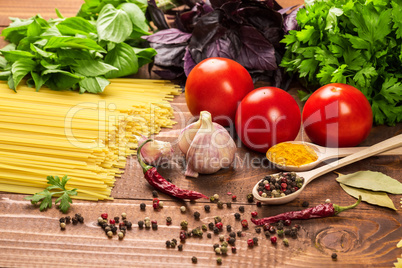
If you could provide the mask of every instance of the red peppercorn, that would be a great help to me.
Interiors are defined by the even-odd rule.
[[[294,188],[294,191],[297,191],[299,189],[296,185]]]
[[[245,219],[244,218],[241,222],[243,228],[248,228],[248,221]]]
[[[236,253],[236,249],[237,251],[236,247],[232,247],[232,249],[231,247],[232,253]]]
[[[220,231],[223,227],[223,223],[222,222],[217,222],[215,225]]]
[[[282,183],[286,183],[289,181],[284,177],[282,177],[281,180]]]
[[[115,220],[114,219],[110,219],[109,222],[111,224],[115,224]]]
[[[159,203],[153,203],[153,207],[154,209],[158,209],[159,207]]]
[[[102,213],[101,215],[102,219],[107,219],[108,218],[108,214],[106,213]]]
[[[157,224],[157,221],[155,220],[153,220],[152,219],[151,224]]]
[[[251,216],[253,217],[257,217],[258,213],[257,211],[253,211],[252,213],[251,211]]]
[[[256,202],[257,207],[261,207],[262,205],[263,204],[259,201]]]
[[[254,245],[254,240],[253,239],[249,239],[248,238],[247,243],[249,247],[253,247]]]
[[[235,195],[233,195],[232,198],[232,200],[236,200],[237,196]]]
[[[286,226],[290,226],[291,224],[291,220],[288,219],[284,221],[284,225]]]
[[[231,192],[227,192],[227,195],[232,195],[232,193]]]
[[[180,236],[179,236],[181,241],[184,241],[187,237],[186,232],[184,231],[180,231]]]
[[[123,228],[125,225],[125,223],[124,222],[120,222],[119,225],[120,230],[122,226]]]
[[[272,236],[270,239],[272,244],[276,244],[277,240],[277,237],[276,236]]]
[[[261,196],[263,192],[261,191],[260,191],[257,193]]]
[[[266,223],[263,225],[263,227],[264,231],[268,231],[270,227],[270,224]]]
[[[270,184],[268,183],[266,184],[264,185],[266,186],[264,186],[266,190],[269,190],[267,191],[271,190]]]
[[[281,187],[282,189],[286,189],[287,188],[287,184],[285,183],[281,183]]]

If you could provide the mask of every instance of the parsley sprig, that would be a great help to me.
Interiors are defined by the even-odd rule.
[[[41,212],[46,209],[52,207],[52,199],[53,195],[60,196],[56,199],[55,204],[56,206],[59,202],[59,209],[64,213],[66,213],[72,203],[70,196],[74,196],[77,195],[77,189],[67,190],[65,187],[69,179],[66,174],[61,180],[58,176],[52,177],[54,176],[48,176],[47,179],[49,186],[44,190],[38,193],[36,193],[32,196],[25,197],[26,200],[30,200],[32,204],[36,205],[39,201],[40,203],[39,208]],[[62,191],[50,191],[59,189]]]

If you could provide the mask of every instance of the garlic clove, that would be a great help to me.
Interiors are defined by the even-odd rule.
[[[186,154],[189,148],[191,143],[199,129],[201,125],[201,120],[198,120],[198,121],[187,126],[182,130],[178,138],[178,145],[181,151],[185,154]]]
[[[166,162],[171,157],[173,153],[173,149],[171,143],[169,142],[154,140],[152,141],[147,143],[142,147],[141,152],[140,152],[144,162],[148,164],[149,165],[159,165]],[[140,136],[142,137],[137,137],[138,144],[141,144],[147,140],[148,139],[144,136]]]

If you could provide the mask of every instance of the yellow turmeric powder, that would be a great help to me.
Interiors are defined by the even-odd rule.
[[[288,143],[280,143],[272,147],[267,151],[266,156],[270,161],[278,165],[287,166],[297,166],[297,167],[308,164],[317,160],[318,158],[317,154],[312,148],[307,145],[303,144],[298,144]]]

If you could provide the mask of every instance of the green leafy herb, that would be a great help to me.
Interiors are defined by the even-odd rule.
[[[367,171],[359,171],[351,174],[339,176],[336,180],[339,182],[348,186],[374,191],[380,191],[389,193],[394,194],[402,194],[402,183],[384,174],[379,172]]]
[[[329,83],[346,83],[356,87],[363,92],[371,104],[375,123],[392,125],[402,121],[402,63],[402,0],[317,0],[306,2],[305,8],[299,9],[296,18],[301,30],[291,30],[281,42],[286,44],[286,52],[280,65],[289,73],[298,73],[299,77],[306,81],[310,90]],[[299,97],[306,99],[306,93]]]
[[[79,92],[101,93],[109,83],[107,79],[135,74],[141,66],[150,62],[157,52],[152,48],[146,47],[141,36],[148,35],[149,25],[145,15],[147,1],[141,0],[86,0],[76,17],[65,18],[56,8],[57,18],[46,21],[38,15],[28,19],[13,18],[9,27],[3,30],[1,35],[11,44],[0,50],[0,79],[8,81],[9,88],[16,90],[25,77],[28,85],[34,87],[38,90],[44,85],[54,90],[60,90],[79,89]]]
[[[26,200],[30,200],[32,204],[36,204],[40,201],[40,212],[46,209],[52,207],[52,196],[60,196],[55,200],[55,205],[59,204],[59,209],[64,213],[66,213],[72,203],[70,196],[74,196],[77,195],[77,189],[73,189],[69,190],[66,189],[66,185],[69,179],[66,174],[61,180],[58,176],[52,177],[54,176],[48,176],[47,179],[49,185],[46,189],[41,192],[37,193],[32,196],[25,197]],[[62,191],[51,191],[54,190],[58,190],[58,189]]]
[[[362,201],[364,201],[371,204],[386,207],[395,210],[397,210],[394,205],[392,201],[387,194],[388,193],[382,192],[378,192],[367,190],[351,187],[346,185],[342,183],[340,183],[340,185],[345,192],[354,197],[357,198],[360,196],[362,197]]]

